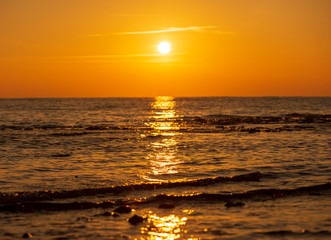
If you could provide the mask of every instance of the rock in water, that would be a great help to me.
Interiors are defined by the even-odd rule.
[[[22,237],[23,238],[32,238],[32,234],[30,233],[24,233]]]
[[[131,207],[127,206],[121,206],[117,208],[113,211],[116,213],[131,213],[132,209]]]
[[[72,155],[70,154],[54,154],[50,156],[60,158],[63,157],[69,157]]]
[[[139,223],[143,222],[144,218],[140,216],[136,215],[135,215],[128,220],[131,224],[135,225]]]

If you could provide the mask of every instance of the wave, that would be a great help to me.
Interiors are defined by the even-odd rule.
[[[213,115],[189,117],[185,116],[154,120],[154,122],[171,122],[177,124],[180,130],[182,126],[186,131],[188,127],[198,125],[210,125],[225,126],[229,125],[252,124],[288,124],[327,123],[331,123],[331,114],[303,114],[293,113],[277,116],[249,116],[227,115],[217,114],[219,115]],[[86,124],[71,126],[56,124],[44,124],[36,125],[23,122],[17,125],[0,125],[0,130],[4,130],[8,129],[15,130],[78,130],[93,131],[116,130],[145,129],[141,125],[133,126],[125,126],[127,127],[106,124],[92,125]],[[153,121],[149,119],[148,122]]]
[[[37,130],[79,130],[94,131],[99,130],[97,131],[112,130],[124,130],[133,129],[130,127],[126,127],[98,125],[92,125],[80,126],[82,125],[76,126],[56,125],[0,125],[0,130],[7,130],[5,129],[14,130],[28,131]],[[74,133],[61,132],[57,133],[53,133],[52,135],[57,136],[55,135],[64,136],[82,135],[90,133],[91,132],[80,132]]]
[[[218,183],[227,182],[236,182],[255,181],[259,181],[263,175],[258,172],[254,172],[250,173],[228,177],[205,178],[192,180],[170,181],[165,182],[132,184],[122,185],[103,188],[91,188],[74,190],[52,191],[45,191],[27,192],[5,193],[0,193],[0,204],[5,203],[17,202],[38,201],[47,200],[62,199],[79,197],[84,196],[91,196],[101,194],[119,194],[123,192],[133,191],[140,190],[150,190],[168,188],[175,188],[191,186],[205,186]]]
[[[250,126],[238,125],[216,125],[216,128],[212,129],[192,129],[191,132],[216,133],[221,133],[242,132],[248,133],[269,132],[285,132],[283,131],[289,132],[307,130],[311,130],[315,129],[315,126],[311,125],[288,125],[268,127],[264,126],[257,126],[255,127],[251,125]]]
[[[323,193],[329,194],[331,187],[331,183],[324,184],[292,189],[261,189],[233,194],[219,194],[201,193],[195,194],[169,195],[161,194],[147,198],[137,199],[126,199],[113,201],[109,200],[105,200],[101,202],[78,202],[78,201],[66,203],[30,201],[24,202],[19,202],[7,204],[1,204],[0,208],[0,212],[24,212],[47,211],[57,211],[82,210],[96,208],[110,208],[118,206],[127,205],[133,206],[150,204],[177,203],[191,201],[208,203],[219,202],[231,202],[236,200],[247,201],[262,201],[293,196],[314,195],[323,195]],[[268,232],[264,234],[288,234],[282,231],[280,232]],[[243,203],[239,206],[245,205]]]
[[[226,115],[209,115],[205,117],[198,117],[194,118],[195,121],[200,122],[219,125],[226,125],[249,124],[273,124],[308,123],[331,123],[331,114],[311,114],[305,113],[307,114],[291,113],[293,114],[288,114],[277,116],[248,116]]]
[[[292,132],[308,130],[316,130],[316,126],[312,125],[288,125],[278,126],[280,125],[272,126],[269,125],[265,126],[255,126],[251,125],[247,126],[238,124],[239,125],[221,124],[209,123],[209,125],[204,124],[198,125],[190,125],[186,123],[188,125],[181,127],[176,128],[178,129],[165,130],[165,132],[180,132],[203,133],[230,133],[234,132],[251,133],[268,132],[272,133],[283,132]],[[32,127],[16,126],[7,126],[5,127],[1,126],[0,130],[4,130],[8,129],[13,130],[27,131],[40,130],[55,130],[59,132],[45,134],[52,137],[77,137],[85,135],[107,132],[107,133],[115,131],[143,131],[145,136],[143,139],[147,140],[151,139],[162,138],[167,138],[163,135],[146,135],[149,131],[150,132],[156,131],[152,128],[130,127],[115,127],[93,126],[81,128],[77,127],[55,126]]]
[[[199,194],[179,195],[165,195],[163,194],[155,196],[149,199],[145,200],[145,202],[161,201],[178,201],[182,200],[189,201],[222,201],[245,200],[253,200],[258,201],[263,200],[267,200],[286,197],[292,196],[311,195],[322,195],[322,192],[331,190],[331,183],[325,183],[325,184],[303,187],[292,189],[261,189],[249,191],[242,193],[218,194],[203,193]]]

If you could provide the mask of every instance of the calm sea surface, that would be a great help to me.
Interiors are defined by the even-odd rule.
[[[56,99],[0,99],[0,239],[17,239],[29,232],[34,239],[239,239],[331,239],[331,98],[279,98],[275,97],[249,98],[218,97],[212,98],[185,98],[157,97],[150,98]],[[143,217],[139,223],[133,224],[126,221],[135,215]],[[132,213],[123,213],[116,208],[127,205]]]

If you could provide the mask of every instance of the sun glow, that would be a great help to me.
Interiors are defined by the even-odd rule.
[[[171,49],[171,45],[167,42],[161,42],[158,46],[158,51],[162,54],[167,54],[169,53]]]

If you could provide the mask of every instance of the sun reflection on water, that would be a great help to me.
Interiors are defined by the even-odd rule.
[[[155,100],[151,105],[151,113],[149,118],[145,123],[147,130],[142,134],[146,142],[146,148],[149,150],[145,157],[148,162],[150,167],[147,174],[144,178],[150,181],[165,181],[174,179],[179,181],[178,176],[180,172],[180,165],[182,161],[178,155],[179,136],[181,135],[181,130],[185,128],[182,118],[176,112],[176,102],[174,98],[169,96],[160,96],[155,98]],[[187,238],[188,234],[186,228],[187,218],[185,215],[191,214],[192,210],[183,210],[184,216],[177,216],[177,215],[173,213],[161,216],[151,211],[144,216],[147,220],[146,224],[141,229],[141,233],[143,236],[139,239],[150,240],[166,240],[187,239],[196,240],[196,238]]]
[[[155,98],[155,100],[151,105],[152,110],[152,114],[149,122],[145,123],[152,129],[153,134],[163,135],[167,135],[167,130],[169,136],[169,131],[175,131],[180,129],[180,126],[177,120],[178,120],[179,116],[176,116],[176,113],[174,109],[176,105],[176,103],[173,97],[169,96],[159,96]]]
[[[142,234],[146,234],[148,235],[146,239],[149,240],[173,240],[181,238],[182,234],[187,232],[183,228],[183,227],[186,223],[187,219],[186,217],[179,217],[173,214],[161,217],[156,215],[151,212],[150,212],[147,217],[148,222],[146,226],[141,228],[141,232]],[[142,238],[140,239],[144,239],[146,238]]]
[[[158,181],[163,181],[157,178],[161,176],[170,175],[178,173],[178,165],[180,161],[177,157],[177,149],[178,141],[175,137],[180,134],[179,130],[183,127],[182,124],[181,117],[177,115],[175,110],[176,102],[174,98],[170,96],[157,96],[151,106],[151,114],[149,118],[145,123],[149,130],[143,134],[152,137],[147,147],[151,151],[145,156],[150,165],[149,177],[143,176],[149,180]]]

